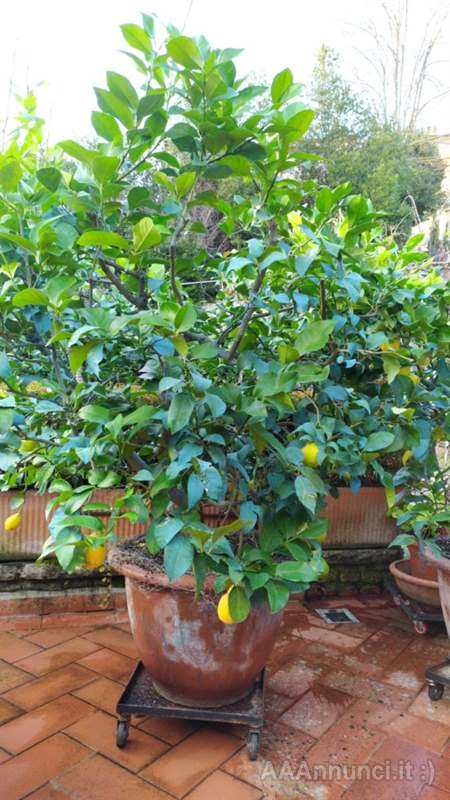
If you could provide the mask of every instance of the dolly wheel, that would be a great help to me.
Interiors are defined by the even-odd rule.
[[[428,685],[428,695],[430,700],[437,701],[441,699],[443,695],[444,690],[444,686],[442,684],[430,683]]]
[[[247,749],[249,756],[250,761],[256,761],[259,745],[259,733],[254,731],[250,731],[247,737]]]
[[[420,635],[426,635],[428,631],[428,627],[423,621],[417,620],[412,624],[416,633]]]
[[[129,728],[129,724],[127,720],[121,720],[123,719],[117,721],[116,741],[117,747],[121,748],[125,747],[128,738]]]
[[[400,607],[401,605],[401,600],[399,596],[394,594],[393,597],[393,601],[395,606]]]

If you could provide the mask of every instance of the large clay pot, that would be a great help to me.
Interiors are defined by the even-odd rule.
[[[109,561],[116,570],[125,576],[128,609],[132,631],[139,654],[152,679],[157,692],[172,702],[195,707],[218,707],[238,701],[250,692],[261,669],[265,666],[275,642],[282,620],[282,612],[273,615],[265,602],[255,606],[246,621],[232,625],[225,625],[217,618],[217,598],[212,591],[212,581],[207,582],[205,594],[197,602],[194,598],[194,578],[188,575],[170,584],[164,572],[153,572],[125,561],[118,545],[110,550]]]
[[[439,558],[435,557],[428,549],[426,555],[427,560],[436,568],[438,576],[438,581],[440,600],[448,636],[450,640],[450,559],[445,557]]]
[[[389,565],[389,569],[400,591],[412,600],[424,605],[436,607],[440,607],[439,587],[437,581],[428,580],[413,576],[411,573],[411,568],[409,559],[394,561]]]
[[[430,580],[436,582],[438,580],[436,567],[428,563],[423,556],[417,543],[408,545],[410,568],[411,574],[414,577],[421,578],[425,580]]]

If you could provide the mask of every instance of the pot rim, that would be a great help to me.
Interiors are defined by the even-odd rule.
[[[441,558],[437,558],[431,551],[427,546],[425,549],[425,557],[426,561],[436,567],[440,571],[447,573],[450,573],[450,559],[443,556]]]
[[[438,589],[438,582],[431,580],[413,576],[404,569],[400,568],[400,564],[404,568],[409,566],[409,559],[400,559],[393,562],[389,565],[389,570],[394,577],[416,586],[420,586],[426,588]]]
[[[163,570],[147,569],[132,563],[131,557],[129,562],[123,561],[123,552],[119,545],[111,545],[108,556],[108,562],[115,571],[134,581],[169,589],[195,592],[196,584],[194,576],[189,574],[183,576],[171,582],[166,574]],[[214,593],[214,576],[208,576],[205,581],[203,592]]]

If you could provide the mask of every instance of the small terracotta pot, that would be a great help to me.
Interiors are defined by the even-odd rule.
[[[403,594],[421,604],[436,607],[440,606],[439,590],[438,581],[428,580],[412,576],[410,563],[409,559],[394,561],[389,565],[389,569],[395,580],[398,587]]]
[[[448,636],[450,640],[450,559],[445,557],[437,558],[427,549],[426,552],[426,559],[437,569],[440,600]]]
[[[411,576],[435,582],[438,580],[437,573],[437,569],[426,561],[422,555],[418,544],[416,543],[408,545]]]
[[[125,564],[118,545],[110,550],[109,561],[116,570],[125,576],[128,609],[132,631],[139,654],[146,668],[152,677],[155,688],[164,698],[182,705],[198,707],[218,707],[238,701],[250,692],[258,674],[265,665],[273,648],[282,620],[282,613],[271,614],[268,604],[264,602],[254,607],[248,618],[242,623],[225,625],[217,618],[217,599],[212,590],[212,577],[206,582],[205,593],[197,602],[194,598],[194,577],[186,575],[170,584],[164,572],[151,571],[130,563]]]

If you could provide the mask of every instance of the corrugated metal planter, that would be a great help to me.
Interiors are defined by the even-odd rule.
[[[32,560],[40,554],[43,544],[48,536],[48,523],[45,516],[45,508],[52,495],[47,493],[40,495],[32,491],[27,492],[26,501],[20,511],[22,518],[21,525],[15,530],[5,533],[3,529],[5,519],[11,514],[10,501],[15,492],[0,493],[0,561],[19,560]],[[118,540],[122,540],[142,534],[146,527],[141,524],[132,524],[128,520],[122,519],[118,521],[116,532]],[[91,502],[102,502],[111,503],[122,493],[120,489],[105,489],[96,491],[91,498]]]
[[[328,496],[326,508],[323,515],[329,519],[329,531],[325,546],[329,548],[342,547],[363,547],[386,546],[396,534],[396,520],[387,516],[387,505],[384,487],[362,487],[358,493],[353,493],[351,489],[346,487],[340,487],[338,499]]]

